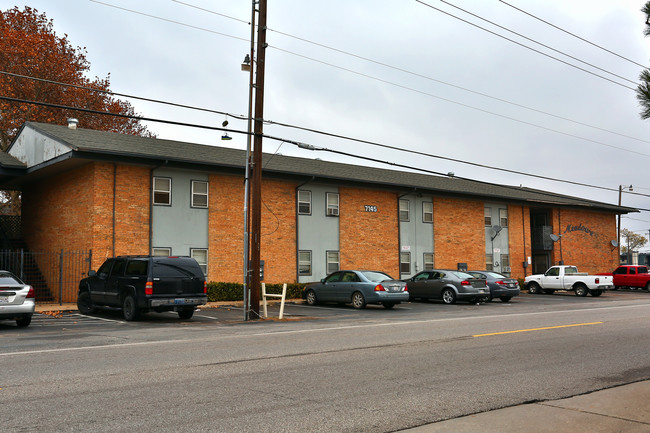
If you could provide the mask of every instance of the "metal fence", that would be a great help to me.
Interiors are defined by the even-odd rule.
[[[9,271],[20,277],[26,283],[31,285],[35,290],[37,302],[63,303],[76,302],[79,282],[81,278],[85,277],[90,269],[93,250],[87,251],[34,252],[23,249],[17,250],[0,250],[0,269]]]

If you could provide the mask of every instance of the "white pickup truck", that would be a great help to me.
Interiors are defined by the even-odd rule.
[[[528,290],[530,294],[538,294],[542,292],[549,294],[557,290],[561,290],[574,291],[577,296],[586,296],[588,293],[595,297],[600,295],[606,290],[614,288],[612,276],[604,275],[589,275],[586,273],[579,273],[576,266],[553,266],[543,274],[532,275],[525,278],[525,286]]]

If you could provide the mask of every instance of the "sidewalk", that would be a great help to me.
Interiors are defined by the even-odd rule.
[[[440,422],[401,431],[411,433],[522,433],[610,433],[614,432],[637,433],[650,433],[650,411],[648,403],[650,399],[650,381],[642,381],[565,399],[521,405],[487,412]]]

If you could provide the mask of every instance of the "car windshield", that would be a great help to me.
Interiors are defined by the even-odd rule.
[[[565,267],[564,271],[565,275],[570,274],[576,274],[578,273],[578,269],[575,267]]]
[[[368,271],[364,271],[360,272],[365,278],[372,282],[381,282],[387,280],[392,280],[393,278],[387,274],[383,273],[384,272]]]
[[[508,277],[498,273],[494,272],[486,272],[487,275],[492,277],[496,279],[508,278]]]
[[[2,272],[4,273],[0,273],[0,285],[4,285],[11,284],[9,285],[20,284],[24,284],[23,282],[18,279],[18,278],[11,274],[6,272]]]

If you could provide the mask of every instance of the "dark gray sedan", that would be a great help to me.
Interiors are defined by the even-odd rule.
[[[517,280],[492,271],[469,271],[467,272],[477,278],[485,279],[490,290],[490,297],[486,300],[490,301],[495,298],[499,298],[503,302],[509,302],[514,296],[518,296],[520,293],[520,287]]]
[[[489,297],[489,289],[483,279],[476,278],[467,273],[453,270],[432,270],[421,272],[407,280],[408,289],[410,300],[417,299],[425,300],[432,299],[442,300],[445,304],[452,304],[459,300],[465,300],[471,302],[477,302],[483,298]]]
[[[331,274],[317,283],[313,283],[306,286],[303,292],[303,297],[310,306],[325,302],[352,303],[353,307],[358,309],[363,308],[369,303],[380,304],[387,308],[391,308],[395,305],[410,300],[405,282],[397,280],[382,272],[374,271],[350,270],[342,270]]]

